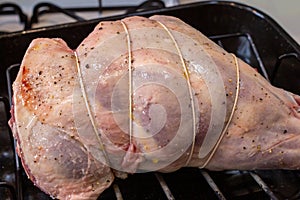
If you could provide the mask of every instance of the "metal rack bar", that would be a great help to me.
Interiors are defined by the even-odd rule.
[[[113,190],[114,188],[115,195],[117,199],[118,200],[123,200],[123,197],[119,187],[117,184],[113,184]]]
[[[23,191],[22,172],[23,168],[22,168],[20,159],[19,158],[16,152],[17,141],[16,143],[16,141],[12,136],[11,130],[10,132],[11,140],[13,145],[13,149],[15,166],[15,181],[16,199],[19,200],[23,200]],[[12,84],[13,80],[11,80],[11,74],[13,69],[17,69],[19,65],[20,64],[15,64],[8,68],[6,72],[8,86],[9,86],[8,90],[9,96],[9,100],[10,101],[6,100],[6,109],[8,109],[6,112],[9,117],[9,114],[10,116],[8,107],[12,106]]]
[[[16,196],[15,191],[13,186],[6,182],[0,182],[0,187],[5,188],[7,188],[10,192],[11,197],[14,199],[16,199]]]
[[[280,65],[284,59],[290,58],[294,58],[293,57],[299,60],[300,63],[300,57],[299,59],[298,54],[294,53],[285,53],[287,54],[282,54],[282,55],[278,57],[274,67],[274,69],[271,75],[271,80],[270,78],[271,83],[274,83],[275,78],[280,66]]]
[[[216,184],[211,177],[207,172],[207,171],[200,169],[200,171],[203,176],[209,185],[213,190],[217,196],[220,200],[226,200],[225,196],[222,193]]]
[[[33,24],[38,22],[38,17],[43,14],[49,12],[54,11],[62,13],[78,21],[85,21],[85,19],[77,15],[71,11],[64,9],[54,4],[50,3],[40,3],[36,5],[33,10],[33,14],[30,21],[29,26],[31,28]]]
[[[175,200],[175,198],[172,193],[165,181],[163,177],[158,173],[155,173],[155,175],[166,196],[168,200]]]
[[[156,9],[165,8],[165,5],[163,1],[159,0],[148,0],[146,1],[145,1],[139,5],[135,7],[127,9],[126,14],[129,14],[139,12],[139,10],[147,10]]]
[[[223,48],[225,48],[224,47],[221,40],[224,39],[235,38],[239,37],[243,37],[247,38],[248,41],[254,54],[257,61],[260,69],[261,69],[262,74],[270,83],[269,77],[265,68],[263,62],[261,58],[250,34],[248,33],[234,33],[230,34],[227,34],[211,36],[209,38],[213,40],[220,46]]]
[[[9,103],[8,99],[2,96],[0,96],[0,101],[3,102],[5,109],[6,117],[8,120],[10,116],[9,111]]]
[[[17,186],[18,184],[17,182],[18,180],[16,180],[15,185],[11,185],[14,183],[9,184],[11,183],[4,182],[0,182],[0,187],[7,188],[10,192],[12,199],[16,199],[20,196],[22,196],[23,195],[19,195],[21,191],[19,191]],[[9,111],[9,103],[8,99],[2,96],[0,96],[0,102],[2,102],[3,103],[5,108],[6,118],[8,120],[10,116]],[[14,141],[13,137],[10,131],[9,137],[11,141]],[[15,155],[15,148],[14,144],[10,147],[13,149]],[[20,197],[20,200],[22,200],[22,197]],[[16,179],[17,179],[17,175],[16,174]],[[10,130],[9,128],[8,130]]]
[[[249,172],[249,173],[253,178],[260,186],[271,199],[272,200],[278,200],[278,199],[271,190],[268,186],[257,174],[253,172]]]
[[[260,68],[262,72],[262,74],[265,78],[267,80],[270,82],[270,80],[267,72],[265,68],[262,60],[259,54],[255,44],[254,43],[252,38],[250,34],[248,33],[245,34],[250,43],[251,47],[256,58],[258,62]]]
[[[16,4],[12,3],[4,3],[0,4],[0,15],[13,14],[14,14],[18,15],[20,22],[24,24],[24,29],[27,29],[28,27],[28,18],[26,14],[25,15],[21,8],[21,7]]]

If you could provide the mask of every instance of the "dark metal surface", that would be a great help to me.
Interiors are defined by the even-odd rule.
[[[57,12],[62,13],[76,20],[77,21],[85,21],[83,18],[77,15],[73,12],[68,10],[63,9],[56,5],[51,3],[40,3],[35,6],[34,7],[32,16],[30,22],[29,26],[32,27],[33,22],[34,23],[38,23],[38,17],[42,15],[43,14],[51,12]]]
[[[276,22],[263,13],[250,7],[230,2],[204,2],[169,8],[164,8],[153,11],[138,12],[137,15],[149,16],[156,14],[172,15],[178,17],[199,30],[225,49],[235,54],[256,69],[273,84],[298,94],[300,94],[300,59],[300,47]],[[212,172],[195,168],[186,168],[170,174],[158,174],[152,173],[131,175],[125,180],[116,180],[113,186],[104,192],[99,198],[103,200],[118,199],[199,199],[234,199],[238,200],[259,199],[300,199],[300,173],[296,171],[273,170],[263,171],[234,171]],[[0,36],[0,113],[1,117],[0,136],[0,199],[50,199],[47,195],[37,189],[26,177],[13,151],[13,144],[7,123],[9,116],[9,96],[11,96],[11,84],[16,76],[20,62],[31,40],[38,37],[61,37],[69,44],[71,48],[75,48],[92,30],[99,21],[120,19],[126,16],[122,15],[90,21],[81,22],[8,34]]]
[[[0,15],[17,15],[19,17],[20,23],[24,24],[24,29],[25,31],[28,27],[28,19],[27,15],[24,14],[22,10],[17,4],[11,3],[4,3],[0,4]]]

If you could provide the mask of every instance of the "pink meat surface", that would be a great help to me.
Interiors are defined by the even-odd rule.
[[[17,150],[29,178],[39,187],[51,196],[61,199],[96,199],[113,181],[115,176],[121,173],[136,173],[154,171],[171,172],[183,167],[204,167],[211,170],[292,169],[300,169],[300,105],[300,97],[278,88],[272,86],[250,66],[225,51],[196,30],[177,18],[165,16],[154,16],[149,18],[139,17],[131,17],[116,21],[99,23],[94,30],[75,50],[71,50],[62,39],[51,39],[41,38],[33,40],[24,57],[16,80],[13,85],[13,100],[12,117],[9,123],[17,140]]]

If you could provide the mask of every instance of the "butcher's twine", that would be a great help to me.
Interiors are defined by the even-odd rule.
[[[189,93],[191,104],[193,128],[193,139],[192,144],[188,158],[185,165],[187,166],[191,159],[194,151],[196,134],[196,117],[195,108],[194,97],[191,84],[189,73],[189,71],[184,60],[182,53],[179,47],[177,42],[171,32],[162,22],[158,21],[157,21],[166,31],[170,37],[173,42],[175,46],[181,61],[184,72],[187,82]]]
[[[192,112],[193,124],[193,140],[191,146],[189,155],[185,165],[187,166],[192,158],[194,152],[196,135],[196,118],[194,98],[188,69],[185,62],[181,51],[179,47],[177,42],[169,29],[161,22],[157,21],[169,35],[175,46],[181,61],[184,72],[186,78],[189,91]],[[210,154],[202,166],[199,166],[199,168],[205,168],[212,158],[216,151],[230,124],[236,109],[240,88],[240,73],[239,66],[237,58],[234,54],[231,54],[234,59],[234,61],[236,68],[236,93],[231,113],[227,122],[223,129],[223,130],[218,140]],[[128,52],[128,60],[129,82],[129,128],[130,144],[132,143],[133,127],[133,105],[132,100],[133,102],[132,96],[133,92],[132,83],[132,53],[130,41],[130,37],[128,29],[125,23],[122,20],[121,23],[125,31],[126,35],[127,44]],[[79,58],[77,53],[78,52],[74,51],[80,86],[81,90],[88,113],[91,122],[96,136],[99,143],[106,159],[107,164],[109,164],[109,160],[105,150],[104,149],[104,145],[99,135],[98,130],[96,126],[95,120],[91,111],[91,107],[89,101],[87,97],[86,90],[83,81]]]
[[[234,113],[236,109],[238,99],[239,95],[240,87],[240,73],[239,66],[237,58],[234,54],[231,53],[232,57],[234,58],[234,62],[236,67],[236,93],[235,97],[234,102],[231,113],[229,117],[228,121],[224,127],[224,128],[221,134],[219,139],[215,145],[215,146],[211,153],[207,159],[202,166],[198,167],[201,168],[205,168],[212,158],[216,151],[218,147],[221,142],[222,139],[227,131],[228,128],[230,124],[233,117]]]
[[[108,156],[105,150],[104,143],[103,144],[101,137],[100,139],[100,134],[97,128],[95,120],[91,110],[91,106],[87,96],[86,90],[84,84],[81,70],[80,63],[78,55],[76,51],[74,51],[74,54],[76,62],[76,66],[78,73],[79,81],[82,95],[84,99],[84,101],[88,114],[90,121],[92,124],[93,129],[100,146],[100,150],[101,148],[103,151],[104,157],[106,161],[106,164],[110,166],[109,163],[110,163],[109,160]]]
[[[184,71],[186,77],[189,90],[189,94],[190,96],[193,121],[193,139],[192,144],[188,158],[185,165],[187,166],[189,163],[192,157],[194,150],[195,146],[196,132],[196,121],[195,106],[194,102],[193,95],[190,78],[189,76],[189,72],[184,60],[182,53],[179,47],[177,42],[169,29],[161,22],[157,21],[166,31],[170,37],[172,41],[173,41],[181,60]],[[201,168],[205,168],[212,158],[218,147],[223,137],[227,131],[227,130],[232,119],[237,105],[238,95],[239,97],[240,83],[240,75],[238,62],[236,57],[234,54],[230,54],[233,56],[235,65],[236,67],[236,76],[237,74],[236,83],[236,93],[231,113],[229,117],[228,121],[224,127],[219,139],[218,140],[209,156],[202,166],[199,167]]]
[[[133,116],[133,108],[132,103],[133,99],[132,78],[132,53],[130,41],[130,37],[128,29],[126,25],[123,21],[120,21],[125,31],[126,35],[127,44],[128,52],[128,65],[129,81],[128,79],[129,85],[129,96],[128,94],[129,100],[129,135],[130,145],[132,144],[133,126],[133,120],[132,122]]]

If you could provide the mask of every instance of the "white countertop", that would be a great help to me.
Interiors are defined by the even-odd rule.
[[[258,9],[262,11],[268,15],[276,21],[299,45],[300,43],[300,0],[231,0],[233,1],[245,4],[253,7]],[[204,1],[205,0],[180,0],[181,5],[182,4],[195,2]]]

